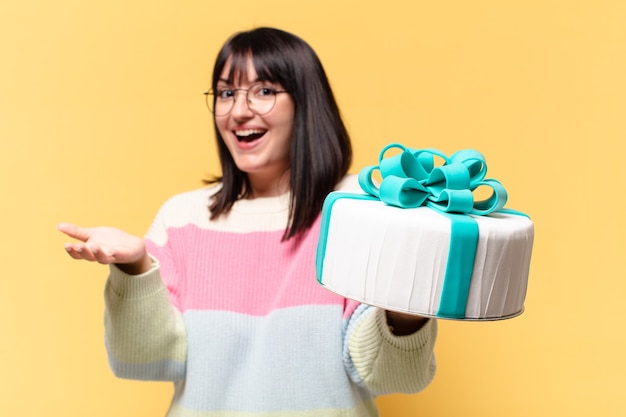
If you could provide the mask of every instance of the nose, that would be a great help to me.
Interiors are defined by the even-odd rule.
[[[243,90],[236,91],[233,101],[234,100],[232,111],[231,109],[231,114],[235,119],[248,118],[254,116],[254,114],[249,107],[247,91]]]

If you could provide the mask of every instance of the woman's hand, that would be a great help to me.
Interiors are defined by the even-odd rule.
[[[83,228],[70,223],[61,223],[56,227],[59,231],[79,241],[74,243],[65,243],[65,249],[73,259],[98,262],[102,264],[116,264],[120,269],[129,274],[136,275],[146,272],[150,269],[152,263],[147,253],[143,239],[125,232],[119,229],[108,227]]]
[[[412,334],[421,329],[428,320],[428,318],[416,315],[405,314],[387,310],[386,313],[387,323],[391,329],[393,334],[399,336],[403,336]]]

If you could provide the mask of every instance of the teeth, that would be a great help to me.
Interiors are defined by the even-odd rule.
[[[236,132],[236,135],[239,137],[245,137],[253,135],[263,134],[264,132],[263,130],[259,130],[249,129],[247,130],[240,130]]]

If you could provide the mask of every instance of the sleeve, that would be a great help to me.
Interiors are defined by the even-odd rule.
[[[112,264],[105,291],[105,340],[110,366],[116,376],[123,378],[143,380],[176,381],[185,377],[187,341],[181,313],[172,304],[167,288],[161,279],[159,263],[153,259],[153,269],[141,275],[131,276],[126,274]]]
[[[407,336],[395,336],[387,326],[385,310],[362,304],[355,309],[347,323],[344,344],[344,362],[350,376],[355,383],[376,395],[396,393],[416,393],[427,387],[434,377],[436,366],[434,355],[434,346],[437,334],[437,321],[430,318],[419,331]]]

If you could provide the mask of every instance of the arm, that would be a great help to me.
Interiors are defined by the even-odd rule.
[[[395,393],[414,393],[422,390],[432,381],[436,369],[434,357],[434,347],[437,331],[437,323],[435,319],[409,318],[409,327],[420,326],[418,331],[405,335],[392,334],[387,318],[388,312],[371,306],[361,305],[355,311],[350,320],[346,334],[346,346],[344,350],[344,357],[348,371],[355,382],[367,388],[376,395]],[[391,313],[394,318],[408,318],[403,315],[396,316],[396,313]]]
[[[154,263],[149,271],[137,276],[130,276],[115,266],[111,266],[111,271],[105,291],[105,337],[110,366],[116,376],[123,378],[146,380],[176,381],[184,378],[187,344],[185,329],[181,314],[170,302],[168,291],[160,277],[158,264]]]
[[[184,377],[186,353],[186,337],[181,314],[170,302],[168,291],[161,278],[159,264],[151,259],[147,253],[143,239],[128,234],[118,229],[105,227],[83,228],[70,224],[59,224],[58,230],[79,241],[65,244],[66,251],[74,259],[90,261],[110,265],[110,273],[105,292],[106,309],[105,314],[105,326],[106,344],[110,365],[114,373],[119,377],[146,380],[178,380]]]

